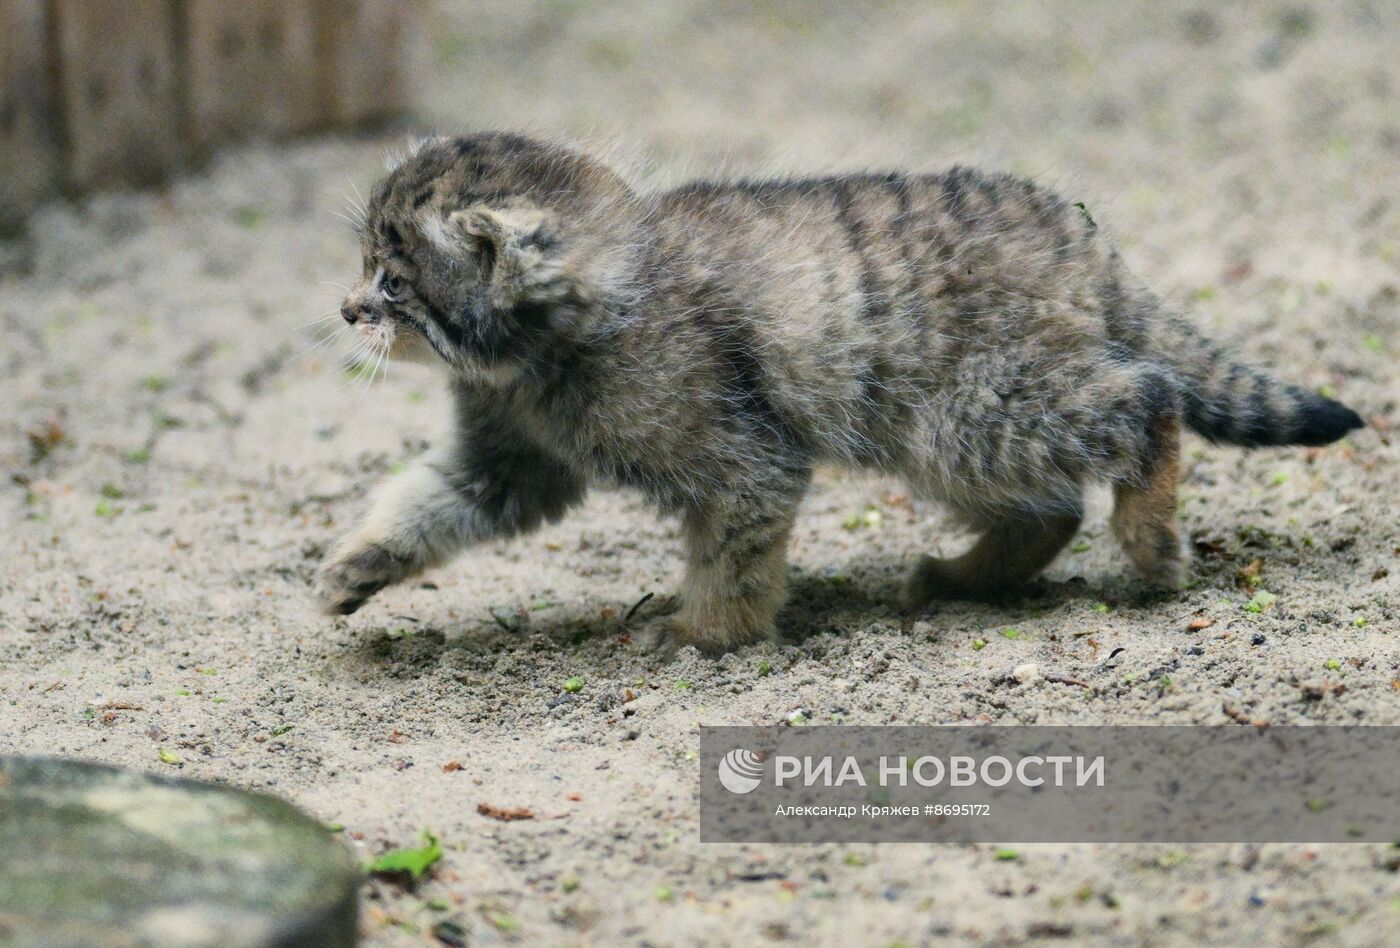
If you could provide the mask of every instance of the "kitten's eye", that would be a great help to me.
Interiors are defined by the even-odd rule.
[[[396,275],[390,274],[386,274],[381,281],[381,292],[385,299],[391,302],[396,302],[400,300],[405,287],[404,281]]]

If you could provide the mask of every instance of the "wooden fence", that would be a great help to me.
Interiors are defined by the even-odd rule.
[[[110,185],[153,183],[205,156],[219,143],[254,136],[278,137],[384,119],[404,109],[408,102],[408,46],[417,0],[0,0],[0,231],[13,230],[36,203],[54,194],[70,194]]]

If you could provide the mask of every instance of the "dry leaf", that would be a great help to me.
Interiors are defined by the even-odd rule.
[[[512,821],[535,819],[535,815],[532,810],[524,807],[510,808],[502,807],[480,802],[477,806],[477,812],[481,815],[494,819],[507,822]]]

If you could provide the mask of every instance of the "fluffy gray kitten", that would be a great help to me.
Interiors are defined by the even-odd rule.
[[[602,163],[569,148],[511,134],[491,133],[424,143],[374,188],[363,228],[363,275],[342,306],[343,318],[379,352],[446,363],[455,400],[454,437],[380,488],[366,520],[326,559],[317,582],[328,611],[351,614],[373,594],[485,539],[520,534],[561,517],[595,482],[629,484],[681,519],[688,558],[680,609],[668,623],[668,644],[718,652],[771,636],[784,588],[786,542],[816,462],[873,469],[900,476],[918,495],[944,502],[980,535],[969,551],[952,559],[923,558],[907,582],[906,605],[915,609],[935,597],[991,597],[1035,576],[1079,527],[1086,483],[1109,482],[1115,494],[1112,528],[1134,565],[1154,584],[1175,586],[1184,566],[1174,514],[1182,423],[1210,439],[1248,446],[1330,443],[1363,423],[1351,409],[1237,362],[1135,281],[1087,212],[1022,179],[959,167],[942,174],[856,174],[818,178],[694,183],[661,193],[639,193]]]

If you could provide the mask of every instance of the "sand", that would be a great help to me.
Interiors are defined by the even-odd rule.
[[[642,596],[676,588],[678,533],[633,495],[597,493],[568,521],[512,544],[490,544],[338,621],[317,614],[308,583],[322,550],[355,520],[368,488],[436,437],[447,403],[433,372],[396,363],[373,384],[344,375],[307,322],[331,311],[359,268],[342,196],[365,190],[400,133],[235,149],[161,192],[106,195],[41,211],[26,242],[0,253],[0,524],[0,752],[68,755],[276,791],[332,824],[364,858],[434,830],[447,855],[413,893],[379,881],[365,886],[363,928],[370,944],[430,943],[433,924],[451,919],[477,944],[824,944],[1017,943],[1051,937],[1122,944],[1393,943],[1400,939],[1398,853],[1382,846],[1025,846],[1005,861],[989,846],[704,846],[697,841],[698,725],[781,722],[799,708],[813,724],[1400,723],[1400,535],[1395,363],[1400,347],[1400,11],[1385,3],[1195,5],[1151,2],[764,6],[735,3],[489,3],[431,7],[422,60],[421,130],[514,127],[580,136],[622,155],[639,178],[662,183],[694,174],[982,163],[1032,175],[1087,206],[1141,274],[1220,337],[1306,386],[1326,386],[1376,423],[1337,447],[1250,452],[1189,441],[1181,518],[1199,553],[1187,591],[1147,597],[1106,533],[1102,497],[1078,542],[1025,601],[1003,606],[944,605],[903,624],[891,600],[906,559],[965,543],[934,507],[910,501],[898,483],[823,471],[797,525],[782,642],[708,661],[688,651],[664,666],[633,643],[622,618]],[[1006,685],[1005,670],[1027,662],[1087,683]],[[1238,574],[1254,563],[1274,605],[1252,614]],[[537,818],[504,823],[477,813],[478,804],[529,808]],[[643,629],[660,597],[637,610],[631,632]],[[873,508],[879,525],[843,526]]]

